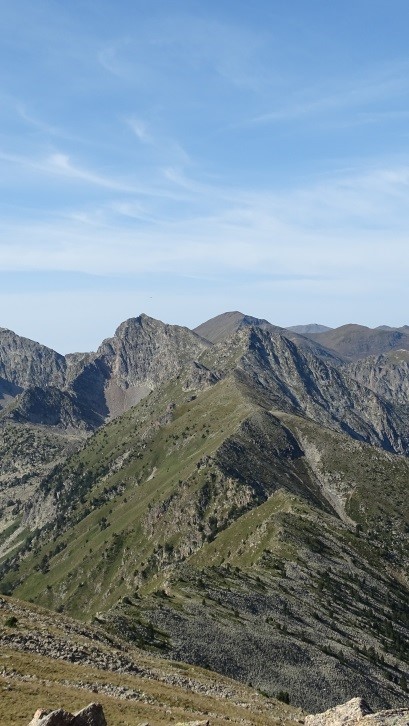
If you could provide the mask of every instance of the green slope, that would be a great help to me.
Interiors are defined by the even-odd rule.
[[[100,430],[43,483],[44,505],[53,500],[57,516],[16,559],[7,561],[2,577],[19,596],[86,619],[95,617],[107,627],[150,649],[248,681],[270,694],[288,690],[293,702],[314,711],[361,693],[375,708],[398,704],[404,699],[408,632],[407,528],[409,460],[356,441],[299,415],[267,410],[267,400],[233,373],[211,386],[205,380],[193,391],[184,374],[153,393],[132,410]],[[243,349],[224,348],[224,369],[233,368]]]
[[[50,490],[49,497],[57,497],[60,504],[57,520],[37,543],[32,543],[30,555],[21,561],[17,576],[23,583],[17,590],[20,595],[33,598],[55,607],[63,603],[80,614],[85,604],[88,612],[97,610],[115,601],[120,593],[136,588],[166,563],[179,558],[212,535],[212,518],[217,503],[210,501],[205,485],[206,471],[200,464],[215,452],[224,440],[252,410],[251,404],[242,397],[232,381],[227,380],[195,397],[183,391],[180,385],[169,386],[99,432],[42,487]],[[185,503],[189,502],[196,522],[196,546],[189,525],[181,529],[174,520],[171,528],[165,521],[157,526],[163,512],[173,507],[174,511],[181,510],[187,517]],[[15,579],[16,572],[8,575]]]

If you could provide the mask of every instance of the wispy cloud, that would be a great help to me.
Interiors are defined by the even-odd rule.
[[[146,87],[153,83],[157,91],[168,90],[170,74],[172,85],[175,89],[188,80],[187,67],[193,72],[203,70],[226,83],[241,90],[260,91],[278,75],[274,68],[269,68],[260,60],[260,52],[272,42],[270,34],[261,30],[256,31],[237,23],[223,21],[204,13],[200,18],[197,14],[186,12],[172,12],[155,16],[154,20],[145,18],[133,35],[120,38],[107,44],[98,52],[97,59],[101,66],[111,74],[125,82],[131,82]]]
[[[257,125],[292,120],[312,116],[322,115],[336,111],[352,109],[353,108],[362,109],[378,102],[383,102],[387,99],[398,98],[405,92],[409,91],[408,71],[409,67],[407,63],[400,63],[395,66],[388,64],[385,68],[371,69],[364,75],[358,76],[352,79],[346,78],[333,82],[331,89],[325,88],[320,91],[316,88],[302,89],[294,93],[292,98],[288,103],[284,104],[279,100],[276,107],[269,111],[248,118],[244,123],[250,125]],[[357,120],[353,117],[349,119],[353,124]]]
[[[295,279],[323,279],[358,280],[364,269],[375,285],[380,278],[393,272],[395,279],[407,277],[409,270],[408,242],[409,214],[406,201],[409,182],[409,167],[371,169],[329,180],[325,183],[280,193],[260,192],[214,186],[201,186],[202,209],[195,215],[184,213],[171,220],[156,205],[150,210],[131,199],[106,206],[100,213],[84,217],[79,213],[49,221],[19,222],[15,220],[3,224],[3,242],[0,246],[1,269],[48,269],[121,274],[155,272],[186,274],[227,275],[247,274],[257,277],[291,276]],[[56,158],[51,163],[66,174],[78,173],[65,158]],[[123,218],[123,223],[118,225],[118,215]],[[142,226],[135,225],[136,220],[143,222]],[[396,270],[397,256],[401,262]]]
[[[229,306],[242,307],[241,296],[248,289],[248,300],[258,298],[284,300],[286,308],[301,299],[303,308],[312,299],[341,301],[360,290],[376,301],[380,290],[403,289],[409,275],[408,210],[409,165],[406,156],[409,80],[409,64],[405,34],[383,32],[382,21],[388,11],[374,8],[365,38],[355,32],[366,20],[362,8],[356,11],[357,24],[349,39],[337,35],[334,10],[296,2],[297,9],[272,8],[267,4],[194,3],[180,0],[170,12],[168,3],[128,3],[127,13],[120,13],[106,0],[97,8],[89,2],[80,14],[75,3],[46,3],[48,9],[29,0],[15,0],[2,15],[4,43],[0,51],[3,75],[0,117],[0,270],[57,271],[103,275],[133,276],[138,283],[162,275],[171,289],[172,280],[197,280],[197,300],[201,280],[235,296]],[[403,21],[389,13],[388,22],[397,29]]]
[[[40,173],[46,177],[57,177],[64,181],[73,183],[77,189],[80,184],[92,187],[98,187],[109,191],[138,196],[184,201],[189,188],[182,190],[180,185],[165,183],[166,177],[159,169],[156,175],[149,180],[136,177],[135,173],[131,181],[124,180],[113,175],[109,176],[100,173],[72,161],[69,155],[61,151],[56,151],[44,157],[26,156],[0,151],[0,160],[12,166],[19,167],[25,171],[25,183],[28,183],[28,172]],[[36,177],[36,186],[39,186],[38,177]]]
[[[151,135],[148,130],[146,123],[140,119],[136,117],[131,117],[126,120],[128,125],[134,134],[138,139],[141,143],[149,144],[153,143],[153,139]]]
[[[38,158],[7,153],[0,150],[0,160],[31,170],[37,171],[47,175],[53,175],[108,189],[124,192],[135,193],[139,190],[135,187],[122,182],[116,179],[104,176],[82,167],[75,165],[67,154],[57,151],[43,158]]]
[[[60,175],[66,178],[85,182],[85,183],[116,191],[134,193],[138,191],[136,187],[129,185],[114,178],[105,176],[94,172],[73,163],[68,155],[60,152],[57,152],[50,155],[45,161],[42,168],[46,171]]]
[[[97,59],[101,66],[110,73],[120,78],[128,75],[128,70],[124,64],[125,63],[119,61],[119,55],[120,51],[127,47],[130,42],[130,38],[125,38],[104,47],[98,52]]]

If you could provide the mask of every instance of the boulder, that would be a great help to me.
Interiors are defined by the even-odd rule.
[[[305,726],[356,726],[357,723],[360,726],[409,726],[409,708],[394,709],[373,713],[367,703],[362,698],[354,698],[348,702],[319,714],[307,716],[305,720]]]
[[[83,709],[75,715],[73,722],[73,726],[108,726],[104,715],[103,710],[101,705],[96,703],[90,703],[87,707]]]
[[[305,726],[341,726],[355,722],[361,719],[368,714],[373,712],[363,698],[354,698],[344,704],[339,705],[324,712],[323,713],[307,716],[305,720]]]
[[[74,718],[73,714],[71,714],[62,709],[55,710],[50,712],[39,708],[29,726],[72,726]]]
[[[52,711],[40,709],[37,710],[32,721],[30,722],[29,726],[107,726],[107,724],[101,704],[91,703],[85,708],[75,714],[69,713],[62,709]]]

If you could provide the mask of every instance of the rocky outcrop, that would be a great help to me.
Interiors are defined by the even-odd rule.
[[[168,325],[143,314],[136,318],[132,318],[122,323],[118,328],[113,338],[104,341],[98,351],[98,356],[105,356],[113,375],[120,384],[129,386],[145,382],[157,385],[166,379],[170,378],[176,373],[180,366],[197,357],[207,346],[204,340],[187,328],[174,325]]]
[[[215,384],[219,379],[217,375],[205,366],[194,360],[184,371],[185,379],[183,383],[183,390],[188,391],[192,390],[195,391],[203,390]]]
[[[361,726],[408,726],[409,722],[409,709],[394,709],[373,713],[371,709],[365,701],[361,698],[354,698],[348,702],[330,709],[323,713],[307,716],[305,720],[305,726],[356,726],[357,723]]]
[[[91,703],[85,708],[75,714],[72,714],[62,709],[51,711],[40,709],[35,713],[34,717],[28,726],[107,726],[107,724],[101,704]]]
[[[66,371],[66,362],[63,356],[51,349],[36,342],[20,336],[9,330],[0,328],[0,377],[23,390],[33,385],[42,387],[52,385],[62,387],[65,381]]]
[[[349,375],[362,384],[366,386],[385,399],[396,405],[400,404],[404,406],[409,406],[409,351],[403,350],[398,350],[385,355],[377,356],[373,356],[357,361],[348,365],[346,369]]]

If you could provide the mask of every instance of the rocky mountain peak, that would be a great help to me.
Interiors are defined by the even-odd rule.
[[[258,318],[236,311],[230,311],[217,316],[209,320],[195,328],[194,332],[213,343],[217,343],[222,341],[242,328],[251,327],[255,327],[278,331],[282,329],[272,324],[267,320]]]
[[[183,364],[193,359],[208,346],[200,337],[186,327],[165,324],[142,313],[139,317],[127,319],[118,328],[113,337],[104,341],[98,350],[97,356],[102,356],[111,370],[119,386],[127,387],[144,382],[149,386],[153,386],[172,375]]]

